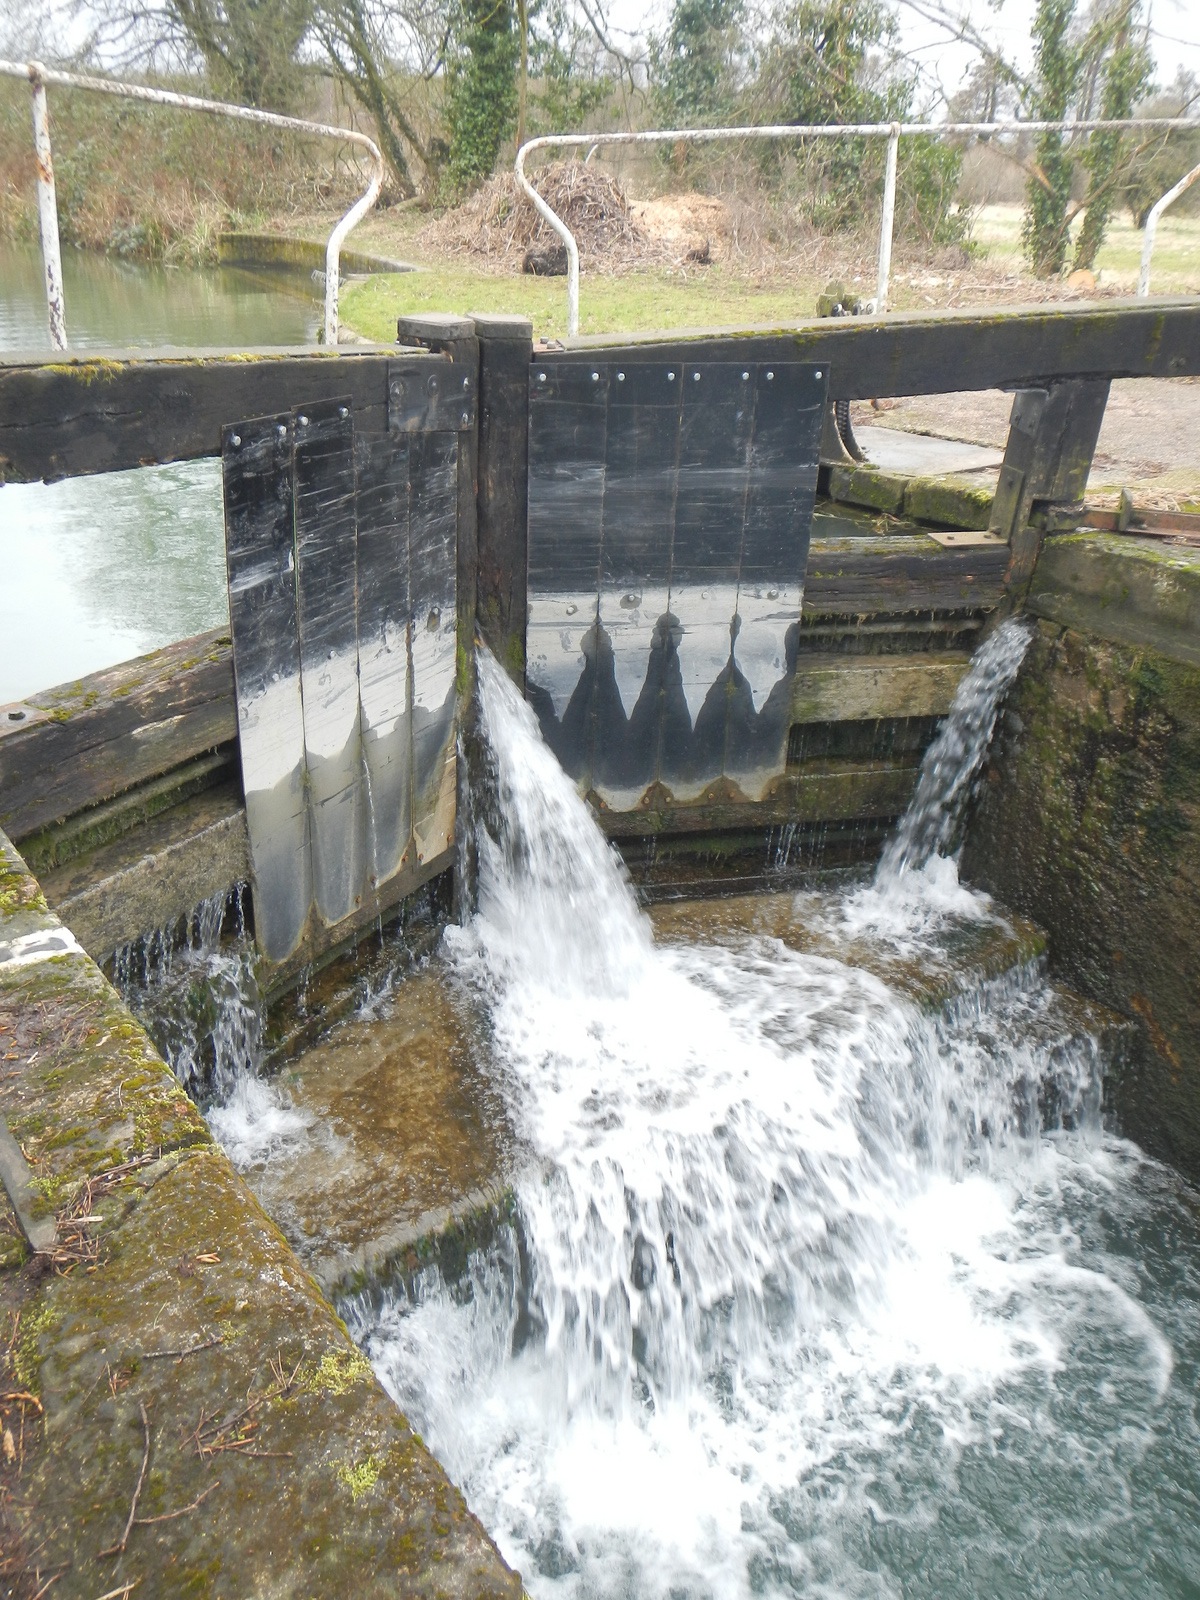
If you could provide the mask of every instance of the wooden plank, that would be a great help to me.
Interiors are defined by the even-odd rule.
[[[921,535],[812,541],[804,597],[804,616],[823,615],[867,616],[871,614],[986,609],[997,606],[1003,595],[1003,580],[1009,554],[1007,546],[956,548],[942,548],[932,539]]]
[[[0,360],[0,481],[20,482],[118,470],[221,453],[221,428],[231,420],[285,412],[302,405],[343,397],[351,404],[359,433],[378,434],[388,430],[389,384],[407,373],[422,379],[448,363],[440,354],[388,349],[332,352],[318,349],[190,353],[98,352]]]
[[[144,826],[40,878],[49,904],[95,960],[101,960],[119,946],[187,914],[204,900],[249,881],[249,851],[244,807],[234,785],[226,785],[194,797],[147,822]]]
[[[1077,377],[1175,377],[1200,374],[1200,306],[1194,298],[1112,301],[1003,310],[895,314],[874,318],[815,319],[772,329],[696,330],[582,338],[554,356],[557,361],[588,362],[600,355],[628,361],[699,358],[702,343],[704,360],[797,360],[829,363],[830,399],[853,399],[985,389],[1030,387],[1040,381]]]
[[[915,652],[902,655],[809,655],[799,658],[793,682],[790,711],[791,724],[946,716],[970,658],[964,651],[944,654]]]
[[[130,789],[236,737],[231,648],[227,631],[215,630],[0,709],[0,827],[17,840]]]
[[[610,839],[627,839],[661,835],[733,831],[786,825],[798,822],[827,822],[876,817],[894,818],[907,808],[920,766],[915,757],[908,763],[870,762],[848,764],[839,769],[790,771],[776,779],[770,794],[758,802],[740,802],[702,799],[694,803],[655,805],[624,811],[604,810],[593,802],[598,823]]]

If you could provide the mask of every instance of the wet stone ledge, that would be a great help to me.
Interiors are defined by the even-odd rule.
[[[0,1258],[0,1311],[5,1317],[8,1404],[23,1407],[19,1446],[0,1457],[8,1525],[0,1527],[7,1572],[81,1600],[116,1591],[156,1596],[520,1596],[521,1588],[452,1484],[388,1398],[319,1290],[212,1140],[202,1119],[111,987],[52,915],[18,854],[0,834],[0,1109],[26,1166],[26,1225],[48,1248],[32,1258],[9,1224]]]

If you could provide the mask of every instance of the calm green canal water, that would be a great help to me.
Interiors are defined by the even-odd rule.
[[[226,622],[227,618],[219,462],[208,460],[38,485],[7,485],[0,494],[0,705]],[[297,345],[314,342],[321,315],[317,299],[286,289],[277,278],[230,269],[169,269],[68,251],[63,258],[67,320],[72,349]],[[0,244],[0,352],[49,350],[39,253],[35,250]]]

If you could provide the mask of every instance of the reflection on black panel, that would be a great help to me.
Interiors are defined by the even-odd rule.
[[[298,949],[313,918],[334,926],[361,907],[401,868],[440,857],[452,843],[455,805],[458,435],[445,431],[356,437],[350,403],[336,400],[225,429],[223,441],[227,553],[240,741],[253,872],[256,938],[270,961],[284,961]]]
[[[527,691],[547,738],[570,775],[612,809],[631,809],[658,783],[676,800],[695,799],[723,779],[722,791],[756,799],[785,766],[789,703],[817,472],[820,425],[827,385],[824,370],[804,363],[547,363],[531,367]]]

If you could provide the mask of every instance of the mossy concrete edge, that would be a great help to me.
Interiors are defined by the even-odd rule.
[[[341,1322],[229,1163],[145,1034],[90,958],[74,950],[48,959],[0,962],[0,1109],[27,1159],[44,1215],[58,1218],[57,1258],[23,1309],[12,1358],[21,1382],[45,1407],[44,1443],[29,1462],[13,1517],[44,1578],[55,1571],[54,1593],[86,1600],[129,1583],[145,1594],[296,1596],[521,1596],[521,1587],[454,1486],[380,1386]],[[62,931],[17,852],[0,833],[0,951],[25,936]],[[124,1548],[120,1548],[139,1476],[145,1480]]]

